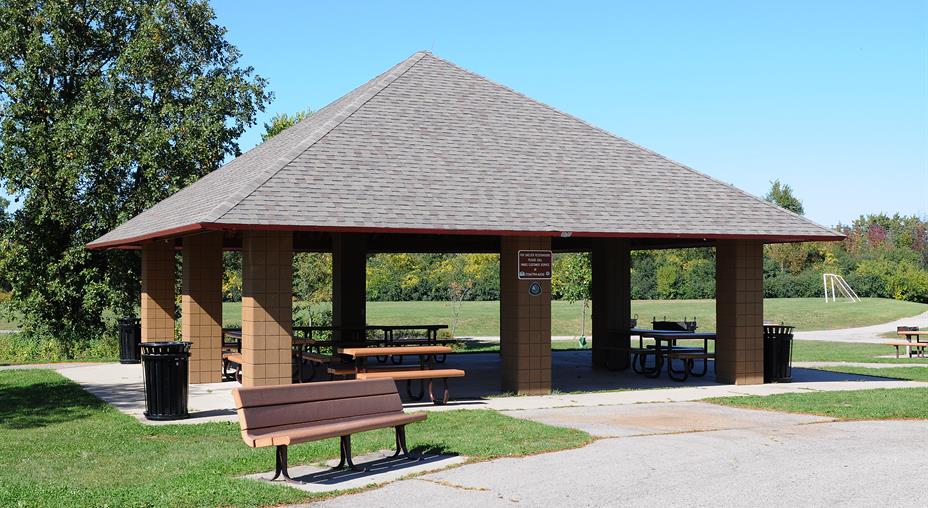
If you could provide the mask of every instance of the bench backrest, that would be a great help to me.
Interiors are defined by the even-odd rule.
[[[918,331],[919,331],[919,327],[915,326],[898,326],[897,328],[897,332]]]
[[[302,424],[321,423],[354,417],[390,414],[404,411],[394,381],[390,379],[321,382],[233,389],[233,395],[242,431],[268,430],[277,427],[296,427]]]

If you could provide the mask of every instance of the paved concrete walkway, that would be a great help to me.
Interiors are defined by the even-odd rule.
[[[899,471],[920,471],[928,467],[928,457],[917,443],[923,442],[928,421],[839,422],[816,416],[794,415],[721,407],[700,403],[668,403],[639,406],[568,408],[514,412],[508,414],[549,423],[583,429],[603,437],[587,447],[555,453],[477,463],[396,482],[377,489],[320,502],[311,506],[344,507],[426,506],[435,507],[508,506],[867,506],[920,507],[928,505],[928,491]]]
[[[421,402],[407,402],[407,409],[434,411],[462,409],[526,410],[565,407],[583,407],[627,405],[649,403],[694,401],[712,397],[752,395],[768,395],[780,393],[914,387],[928,387],[928,383],[924,383],[800,368],[793,368],[793,383],[742,386],[721,384],[714,379],[712,372],[702,378],[693,378],[683,383],[671,381],[664,375],[652,380],[636,374],[629,369],[619,372],[593,370],[590,366],[590,351],[565,351],[552,353],[554,394],[542,396],[499,396],[499,355],[491,353],[450,355],[446,365],[451,368],[463,368],[467,373],[466,377],[451,380],[452,402],[443,407]],[[141,365],[105,364],[51,364],[46,367],[53,368],[118,409],[146,423],[153,423],[144,419],[145,403]],[[170,423],[201,423],[207,421],[233,421],[237,420],[231,395],[236,382],[190,385],[188,404],[191,418]]]
[[[895,331],[897,326],[911,326],[928,327],[928,311],[917,316],[899,319],[888,323],[863,327],[821,331],[799,331],[794,334],[794,338],[798,340],[809,340],[843,342],[872,343],[882,343],[892,340],[879,336],[884,333]],[[894,340],[902,339],[899,337]]]

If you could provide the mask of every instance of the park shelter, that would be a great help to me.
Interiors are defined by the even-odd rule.
[[[725,383],[762,383],[763,251],[764,243],[840,240],[842,235],[430,54],[419,52],[290,128],[224,165],[89,244],[89,248],[137,248],[142,256],[142,340],[171,340],[174,336],[174,262],[176,249],[183,250],[182,336],[192,343],[191,383],[218,381],[220,361],[222,250],[240,249],[243,256],[243,385],[290,383],[292,324],[292,255],[300,251],[325,251],[333,253],[333,325],[354,328],[364,326],[366,257],[379,252],[484,252],[500,254],[501,388],[515,393],[547,393],[551,387],[550,281],[518,278],[518,251],[593,252],[593,365],[628,364],[630,304],[630,252],[635,249],[712,246],[717,251],[717,377]]]

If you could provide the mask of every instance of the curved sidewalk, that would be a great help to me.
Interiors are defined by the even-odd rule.
[[[872,343],[882,343],[892,339],[879,336],[884,333],[894,331],[899,326],[909,326],[928,327],[928,311],[919,315],[912,317],[903,318],[887,323],[862,327],[832,330],[795,332],[794,338],[798,340],[809,340],[843,342]]]

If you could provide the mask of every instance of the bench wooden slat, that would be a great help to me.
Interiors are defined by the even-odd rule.
[[[458,369],[439,369],[411,370],[378,369],[365,372],[360,372],[356,374],[356,379],[383,379],[385,378],[397,380],[428,379],[438,379],[454,377],[461,377],[465,376],[465,371]]]
[[[233,389],[233,395],[236,409],[326,400],[396,393],[395,385],[387,381],[373,381],[369,384],[357,384],[340,381],[330,381],[313,383]]]
[[[668,357],[678,359],[702,359],[715,358],[716,355],[714,353],[691,351],[671,351],[668,355]]]
[[[396,347],[381,347],[359,348],[338,348],[338,353],[350,356],[359,357],[402,355],[424,355],[447,354],[453,352],[452,348],[447,346],[398,346]]]
[[[425,412],[405,413],[401,411],[382,414],[348,418],[333,421],[321,422],[309,426],[297,425],[286,428],[277,428],[253,431],[248,434],[250,439],[254,441],[254,447],[275,446],[284,446],[353,434],[366,431],[403,425],[426,419]],[[243,437],[247,432],[243,431]]]

